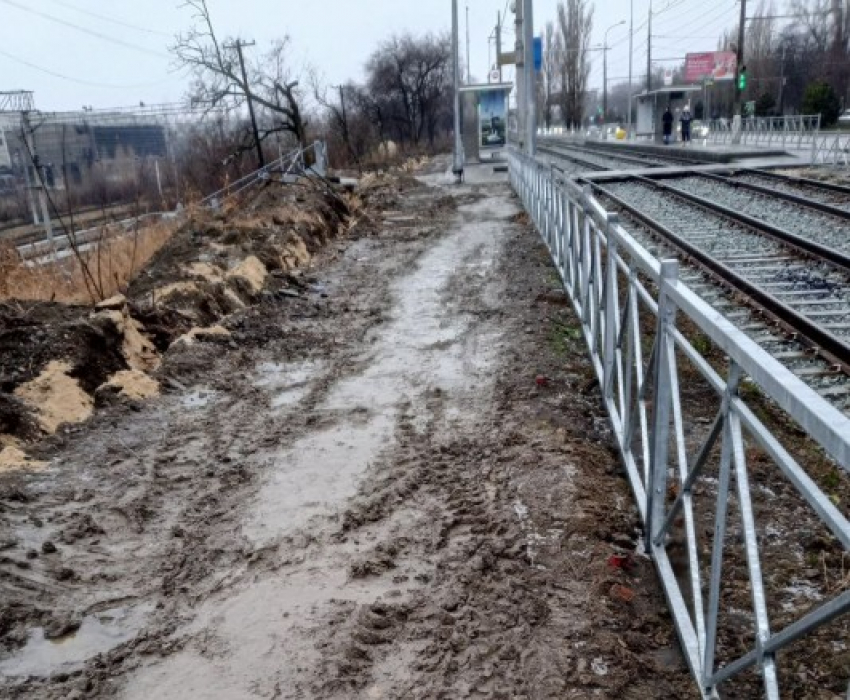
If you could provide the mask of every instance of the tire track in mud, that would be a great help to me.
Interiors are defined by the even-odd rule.
[[[369,327],[381,322],[386,299],[386,280],[368,278],[374,270],[347,258],[336,265],[333,252],[320,273],[336,284],[338,297],[315,292],[298,301],[265,303],[234,320],[234,336],[241,344],[198,344],[189,351],[167,359],[163,375],[174,378],[176,391],[153,404],[111,407],[94,425],[69,430],[44,447],[44,456],[62,455],[62,464],[39,480],[5,487],[20,490],[21,509],[0,512],[5,530],[16,535],[16,547],[29,530],[37,530],[37,545],[67,520],[94,526],[66,545],[58,540],[55,558],[77,574],[57,587],[50,572],[28,606],[25,600],[7,607],[2,621],[5,643],[23,644],[23,633],[37,625],[63,627],[72,634],[65,645],[93,658],[89,664],[54,665],[50,680],[10,678],[0,680],[12,697],[60,697],[81,692],[85,697],[114,697],[120,675],[147,659],[183,649],[193,637],[175,633],[199,601],[237,581],[248,569],[261,568],[263,557],[238,531],[245,499],[257,488],[270,448],[306,430],[309,422],[296,405],[268,412],[270,394],[253,386],[256,367],[271,358],[288,360],[329,356],[339,361],[327,374],[344,375],[348,370],[338,335],[361,339]],[[351,250],[391,247],[398,256],[386,263],[385,272],[416,258],[437,229],[421,225],[353,243]],[[111,624],[125,612],[121,609],[88,639],[88,619],[103,608],[105,599],[124,606],[144,606],[148,613],[130,630],[129,641],[116,637]],[[448,203],[428,200],[430,223],[445,215]],[[320,376],[310,388],[307,404],[319,397],[331,378]],[[398,190],[418,186],[408,180]],[[31,566],[45,566],[46,555]],[[116,599],[118,588],[129,593]]]

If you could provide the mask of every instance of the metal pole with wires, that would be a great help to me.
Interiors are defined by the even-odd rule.
[[[537,125],[537,111],[536,107],[537,97],[537,81],[534,52],[533,0],[523,0],[525,6],[523,19],[525,62],[525,85],[526,115],[526,126],[527,132],[526,136],[527,154],[533,157],[536,155]]]
[[[458,0],[452,0],[452,43],[454,106],[454,138],[453,173],[458,180],[462,179],[464,166],[461,126],[460,99],[459,29],[458,6]]]
[[[635,0],[629,0],[629,107],[628,130],[629,138],[632,138],[632,42],[634,41],[635,27]]]
[[[603,52],[603,79],[604,83],[603,88],[603,123],[607,123],[608,117],[608,108],[607,99],[608,95],[607,66],[607,55],[610,47],[608,45],[608,35],[611,30],[624,24],[625,24],[625,19],[610,26],[604,33]]]

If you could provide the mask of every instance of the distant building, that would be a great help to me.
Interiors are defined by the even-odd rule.
[[[164,158],[168,152],[167,133],[164,126],[151,117],[107,112],[92,113],[77,112],[43,115],[34,115],[31,121],[36,149],[48,188],[63,189],[69,185],[85,188],[97,180],[116,184],[134,179],[137,162],[151,157]],[[34,174],[23,136],[18,114],[6,114],[0,122],[0,167],[12,172],[24,182],[26,166]]]

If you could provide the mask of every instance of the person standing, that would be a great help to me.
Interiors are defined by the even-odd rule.
[[[672,132],[673,116],[669,105],[668,105],[662,117],[664,143],[665,145],[669,144]]]
[[[683,145],[689,144],[691,140],[691,129],[692,115],[687,104],[680,115],[681,129],[681,133]]]

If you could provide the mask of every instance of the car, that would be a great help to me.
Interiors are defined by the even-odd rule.
[[[484,145],[504,145],[505,141],[503,136],[499,132],[493,131],[484,137]]]
[[[850,110],[846,110],[838,117],[838,124],[841,126],[850,127]]]

